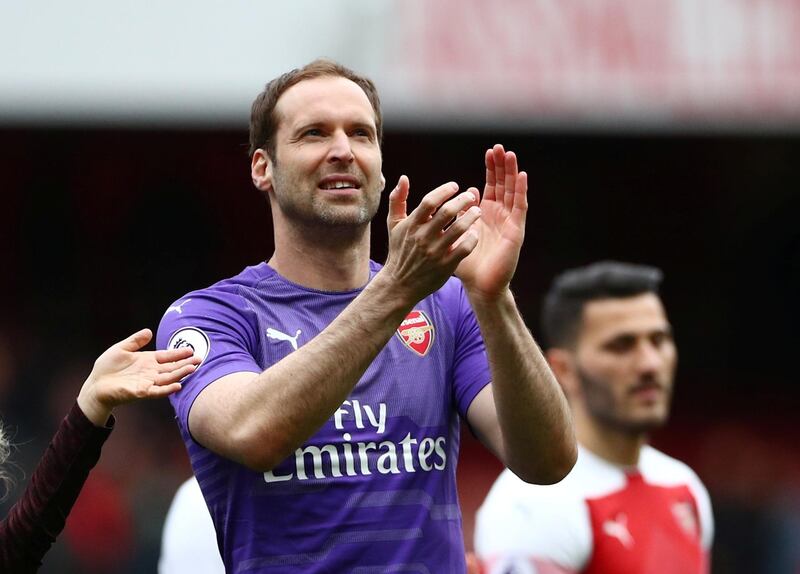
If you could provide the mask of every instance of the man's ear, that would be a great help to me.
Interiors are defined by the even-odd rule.
[[[579,384],[577,371],[577,367],[575,363],[574,355],[570,350],[562,348],[551,348],[546,351],[545,355],[556,378],[564,391],[565,395],[569,398],[577,393],[579,389]]]
[[[381,186],[380,188],[381,192],[385,189],[386,181],[384,174],[381,172],[380,178]]]
[[[264,149],[257,149],[254,153],[251,162],[251,176],[254,186],[261,191],[267,193],[272,189],[273,167],[273,163]]]

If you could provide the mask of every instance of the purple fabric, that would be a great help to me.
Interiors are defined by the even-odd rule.
[[[189,344],[206,357],[198,370],[184,381],[184,390],[170,397],[194,468],[217,529],[222,554],[228,572],[429,572],[433,573],[464,572],[464,552],[456,480],[460,420],[479,391],[489,382],[490,375],[482,338],[460,281],[454,279],[414,307],[426,317],[410,321],[410,326],[432,324],[433,332],[418,337],[424,357],[404,343],[400,336],[393,336],[339,409],[311,439],[270,473],[257,473],[211,452],[194,441],[187,428],[189,409],[203,388],[225,375],[240,371],[261,372],[320,333],[360,292],[324,293],[290,283],[264,263],[248,268],[236,277],[192,293],[175,302],[164,316],[157,335],[159,349]],[[372,276],[381,267],[371,262]]]

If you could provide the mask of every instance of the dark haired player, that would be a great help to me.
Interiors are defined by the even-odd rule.
[[[708,572],[713,525],[709,496],[695,473],[686,465],[647,445],[648,433],[667,421],[677,356],[671,329],[657,291],[663,274],[653,267],[611,262],[602,262],[565,272],[555,280],[545,300],[543,311],[544,334],[549,344],[547,357],[570,402],[580,448],[578,462],[570,474],[559,484],[548,487],[525,484],[508,471],[503,471],[477,514],[475,546],[489,574],[530,573],[694,574]]]

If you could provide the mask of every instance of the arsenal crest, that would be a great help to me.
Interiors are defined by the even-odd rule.
[[[433,324],[425,313],[419,310],[412,310],[406,317],[398,328],[396,334],[407,348],[413,351],[420,356],[425,356],[433,344],[435,332]]]
[[[686,534],[694,538],[699,537],[699,528],[694,505],[688,501],[677,501],[672,506],[672,511],[675,518]]]

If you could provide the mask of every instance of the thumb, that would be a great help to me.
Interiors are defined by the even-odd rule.
[[[410,183],[407,175],[402,175],[399,180],[397,185],[392,191],[389,196],[389,207],[387,221],[387,226],[390,231],[401,221],[407,217],[407,200],[409,193]]]
[[[145,328],[133,334],[117,344],[124,350],[133,352],[137,351],[147,344],[152,338],[152,333],[150,329]]]

